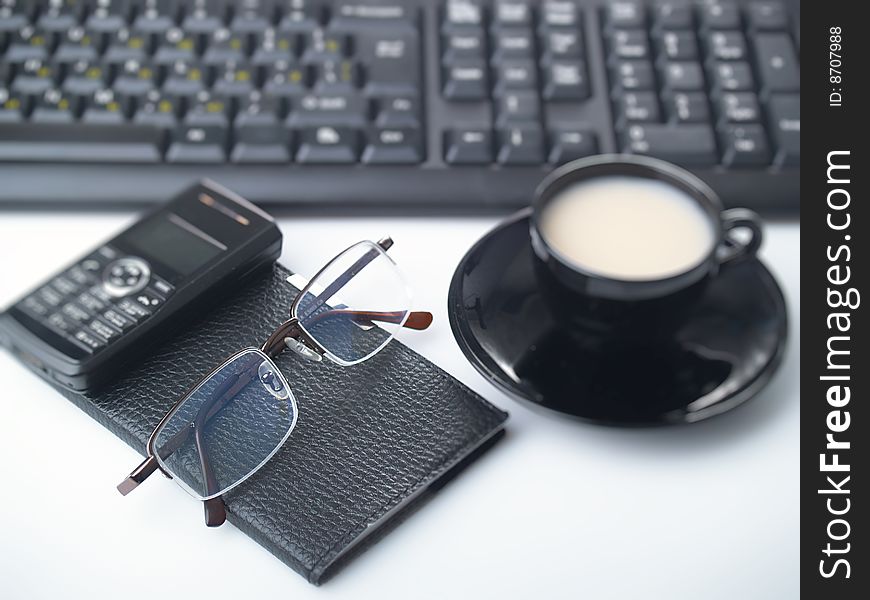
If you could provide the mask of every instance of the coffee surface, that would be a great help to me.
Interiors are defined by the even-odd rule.
[[[541,215],[540,229],[545,241],[566,260],[582,269],[596,274],[623,280],[650,280],[668,277],[687,271],[702,261],[712,249],[715,239],[713,224],[709,216],[691,196],[668,183],[639,177],[607,176],[575,184],[565,189],[548,203]]]

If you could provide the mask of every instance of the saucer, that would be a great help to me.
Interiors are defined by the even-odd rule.
[[[594,422],[619,425],[645,425],[694,422],[725,412],[748,400],[765,386],[780,362],[787,338],[787,313],[781,289],[765,266],[756,258],[723,268],[680,328],[667,339],[644,345],[602,347],[558,324],[540,294],[534,275],[529,233],[529,212],[528,208],[508,219],[477,242],[460,262],[449,288],[448,309],[452,330],[464,354],[489,381],[511,395],[539,406]]]

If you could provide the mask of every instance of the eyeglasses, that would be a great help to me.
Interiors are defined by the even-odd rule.
[[[182,396],[158,424],[147,442],[147,457],[117,488],[125,496],[158,469],[203,503],[207,526],[219,526],[227,519],[222,495],[246,480],[268,462],[287,440],[296,424],[298,414],[296,401],[287,380],[273,361],[287,347],[305,358],[318,361],[324,357],[344,367],[359,364],[382,350],[401,328],[424,330],[432,323],[431,312],[410,312],[411,294],[393,260],[386,253],[393,243],[389,237],[377,243],[365,241],[353,245],[328,262],[297,295],[290,308],[290,318],[277,328],[261,346],[242,349],[225,360]]]

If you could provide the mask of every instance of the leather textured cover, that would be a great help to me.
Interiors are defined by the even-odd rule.
[[[345,561],[389,528],[383,527],[449,477],[500,436],[506,415],[430,362],[395,340],[371,360],[352,367],[340,367],[328,361],[312,363],[286,350],[276,361],[291,385],[299,406],[299,420],[287,442],[261,470],[225,496],[229,521],[315,585],[332,575]],[[290,272],[278,266],[255,277],[220,304],[158,346],[140,364],[130,367],[123,377],[91,396],[62,389],[63,394],[119,437],[144,454],[148,436],[171,405],[203,375],[244,346],[259,346],[274,328],[286,319],[297,290],[285,281]],[[161,477],[147,485],[167,484]]]

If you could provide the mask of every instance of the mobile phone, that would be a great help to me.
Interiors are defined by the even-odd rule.
[[[91,390],[117,376],[120,367],[128,363],[149,346],[172,333],[172,322],[181,315],[201,310],[250,273],[275,262],[281,253],[282,236],[272,217],[248,201],[208,180],[190,187],[28,293],[12,305],[0,318],[0,337],[5,345],[35,371],[73,390]]]

